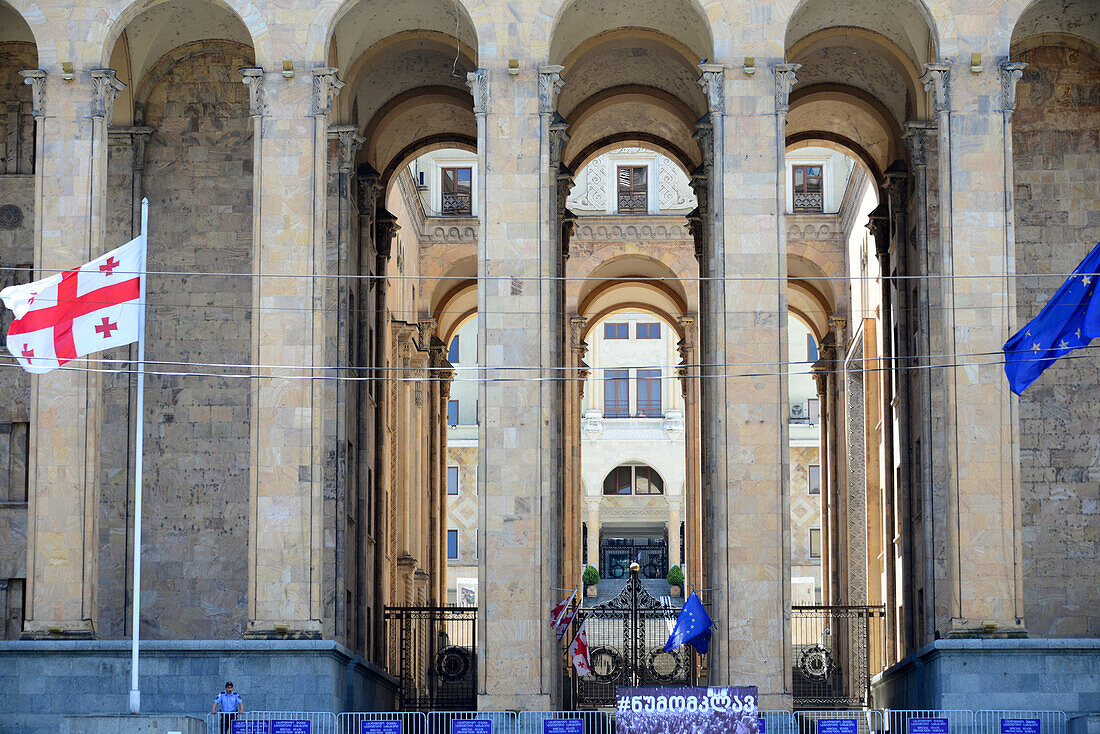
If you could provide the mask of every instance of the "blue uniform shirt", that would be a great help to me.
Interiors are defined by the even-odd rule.
[[[227,693],[223,691],[216,698],[215,703],[219,705],[222,713],[236,713],[241,702],[241,697],[236,693]]]

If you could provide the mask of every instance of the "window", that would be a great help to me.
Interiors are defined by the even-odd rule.
[[[459,531],[456,529],[448,529],[447,534],[447,558],[450,560],[456,560],[459,556]]]
[[[447,419],[448,425],[453,426],[459,425],[459,400],[449,400],[447,410]]]
[[[604,334],[604,339],[629,339],[628,323],[605,323]]]
[[[643,166],[619,166],[617,170],[618,214],[645,214],[648,210],[647,181],[647,168]]]
[[[810,558],[821,558],[821,530],[818,528],[811,528],[809,531],[809,554]]]
[[[655,369],[638,369],[637,374],[637,417],[661,417],[662,413],[661,396],[661,370]]]
[[[629,370],[606,370],[605,374],[604,395],[604,418],[630,418],[629,401]]]
[[[823,212],[823,206],[822,165],[803,165],[792,167],[793,195],[793,211],[798,212]]]
[[[656,470],[646,466],[636,465],[620,465],[612,470],[604,480],[603,495],[660,495],[664,493],[663,480]]]
[[[639,322],[636,326],[636,339],[659,339],[661,335],[660,324],[658,323],[645,323]]]
[[[808,362],[813,363],[817,361],[819,357],[817,342],[812,334],[807,334],[807,346]]]
[[[820,465],[809,465],[808,470],[808,490],[809,494],[820,494],[821,488],[821,471]]]
[[[456,496],[459,494],[459,466],[447,466],[447,495]]]
[[[809,398],[807,401],[807,410],[809,423],[812,425],[817,425],[820,421],[820,401],[816,398]]]
[[[441,213],[445,216],[451,216],[470,215],[472,211],[472,168],[441,168],[442,181],[441,202]]]
[[[455,336],[451,341],[448,351],[447,360],[453,364],[457,364],[460,360],[460,341],[459,336]]]

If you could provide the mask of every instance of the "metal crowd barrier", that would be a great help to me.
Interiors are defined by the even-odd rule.
[[[793,713],[786,711],[758,711],[758,719],[763,723],[763,727],[758,729],[758,734],[797,734]]]
[[[975,712],[976,731],[980,734],[1067,734],[1067,715],[1061,711],[1012,711],[982,710]]]
[[[337,734],[337,716],[330,712],[251,711],[241,714],[228,716],[216,713],[206,715],[206,727],[208,734],[266,734]]]
[[[602,711],[544,711],[542,712],[520,712],[518,716],[518,734],[615,734],[614,714]]]
[[[885,714],[887,731],[891,734],[976,734],[973,711],[968,710],[886,710]]]
[[[517,716],[515,712],[474,711],[454,712],[435,711],[428,713],[428,734],[517,734]]]
[[[794,726],[793,731],[797,734],[880,734],[884,729],[883,712],[876,710],[843,711],[834,710],[830,711],[798,711],[794,713]]]
[[[428,724],[426,714],[419,712],[350,712],[337,715],[337,734],[427,734]]]

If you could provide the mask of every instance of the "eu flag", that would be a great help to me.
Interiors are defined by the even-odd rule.
[[[683,607],[678,616],[672,632],[664,648],[667,652],[686,644],[692,645],[701,654],[707,653],[711,636],[711,628],[713,623],[703,606],[696,592],[692,592]]]
[[[1100,270],[1100,243],[1080,264],[1033,320],[1006,341],[1003,347],[1005,358],[1005,371],[1012,391],[1019,395],[1032,383],[1057,359],[1074,350],[1088,345],[1094,337],[1100,336],[1100,297],[1097,293],[1097,275]]]

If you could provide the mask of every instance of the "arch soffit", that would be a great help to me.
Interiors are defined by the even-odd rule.
[[[449,344],[453,336],[461,326],[477,313],[477,282],[474,278],[460,282],[445,293],[436,305],[432,313],[437,323],[437,333],[445,344]]]
[[[3,34],[9,37],[5,40],[0,40],[0,43],[25,43],[35,46],[36,56],[38,52],[38,43],[33,29],[24,15],[15,6],[4,1],[0,0],[0,28],[3,28]]]
[[[445,133],[426,136],[410,143],[392,157],[391,161],[382,171],[380,178],[380,183],[384,190],[388,190],[395,174],[410,163],[414,158],[432,151],[450,148],[455,148],[470,152],[477,153],[477,141],[475,137],[456,133]],[[361,152],[360,161],[364,158]]]
[[[1013,55],[1043,45],[1059,45],[1077,49],[1095,55],[1100,47],[1100,11],[1093,0],[1057,0],[1006,0],[998,20],[998,29],[1008,32]],[[1046,36],[1045,42],[1031,40],[1036,36]],[[1021,33],[1021,23],[1026,26]]]
[[[667,141],[643,134],[633,138],[629,132],[596,141],[577,153],[576,157],[570,160],[568,166],[580,180],[581,173],[586,166],[601,155],[626,147],[638,147],[650,149],[664,156],[677,165],[690,179],[693,162],[686,152]]]
[[[805,105],[833,102],[849,105],[866,115],[876,124],[887,145],[885,160],[879,160],[861,145],[842,133],[825,130],[792,130],[788,123],[787,146],[818,136],[822,139],[834,142],[849,148],[847,152],[867,164],[874,175],[876,182],[882,182],[882,172],[896,159],[903,155],[900,148],[901,132],[900,125],[880,102],[862,90],[842,85],[830,85],[820,84],[793,91],[790,96],[790,108],[792,112]]]
[[[786,139],[786,150],[791,151],[809,147],[822,147],[840,152],[856,161],[879,187],[884,181],[884,176],[873,156],[857,142],[839,134],[828,131],[810,130],[788,135]]]
[[[929,97],[923,90],[923,83],[919,81],[924,71],[917,62],[892,40],[874,31],[858,27],[846,26],[825,28],[811,33],[795,42],[787,51],[786,58],[795,63],[821,49],[850,47],[869,52],[881,58],[905,80],[908,96],[914,107],[912,119],[926,119],[931,113]]]
[[[954,0],[911,0],[905,4],[918,11],[923,19],[932,43],[932,57],[945,57],[953,53],[958,42],[954,39],[945,38],[940,29],[951,29],[957,34],[956,9],[953,5]],[[810,3],[825,2],[830,0],[777,0],[774,5],[770,24],[764,35],[769,41],[769,45],[778,49],[781,57],[783,49],[796,44],[787,42],[789,28],[797,13]],[[804,38],[821,29],[816,29],[802,36]],[[828,27],[836,27],[838,23],[829,23]]]
[[[827,324],[823,331],[819,326],[816,319],[799,309],[797,305],[789,303],[788,308],[789,313],[805,326],[819,345],[827,333]]]
[[[153,91],[162,80],[171,72],[173,67],[182,61],[216,52],[211,44],[225,44],[233,46],[240,50],[246,58],[251,58],[253,53],[252,48],[234,41],[210,39],[190,42],[176,48],[160,57],[157,61],[146,70],[134,91],[135,115],[143,109]],[[248,108],[242,108],[242,114],[248,115]]]
[[[93,24],[87,41],[91,47],[100,47],[100,57],[96,63],[103,68],[109,68],[115,45],[122,34],[131,23],[144,12],[172,0],[137,0],[133,3],[105,7],[110,15],[104,21]],[[266,20],[260,10],[249,0],[189,0],[188,4],[203,5],[213,4],[229,11],[241,22],[249,34],[257,65],[268,67],[273,65],[270,35]]]
[[[828,332],[828,319],[834,312],[828,305],[821,293],[804,281],[796,279],[788,279],[788,309],[802,320],[814,335],[816,339],[820,342]]]
[[[1016,60],[1020,55],[1037,48],[1045,46],[1063,47],[1100,58],[1100,44],[1095,43],[1088,39],[1077,35],[1065,33],[1042,33],[1023,37],[1012,41],[1010,58]]]
[[[380,131],[386,127],[387,121],[412,109],[440,104],[448,106],[458,107],[469,112],[473,117],[473,99],[469,93],[448,86],[435,85],[413,88],[400,93],[383,104],[361,128],[362,134],[366,139],[365,147],[370,148]]]
[[[683,279],[691,276],[677,274],[666,263],[643,254],[631,253],[609,258],[600,262],[587,273],[579,272],[573,275],[580,284],[577,294],[578,313],[593,293],[601,289],[625,281],[638,281],[661,285],[672,294],[677,304],[676,310],[686,314],[687,297],[683,284]]]

